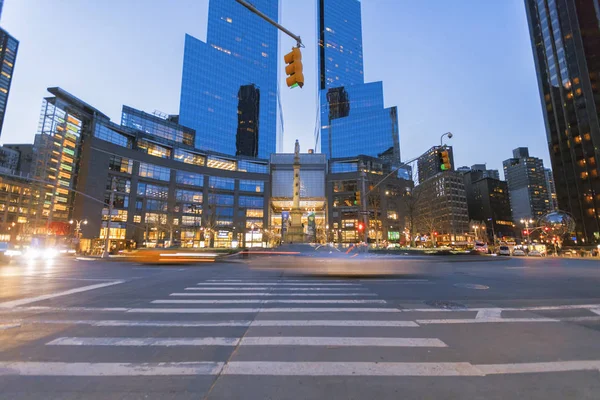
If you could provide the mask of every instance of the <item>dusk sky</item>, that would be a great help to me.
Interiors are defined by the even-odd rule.
[[[523,0],[362,0],[365,78],[367,82],[383,80],[386,106],[398,106],[402,160],[413,158],[439,142],[440,134],[452,131],[456,167],[486,162],[489,168],[501,169],[503,160],[511,157],[513,147],[529,146],[531,155],[543,158],[545,166],[549,167],[547,145]],[[185,32],[205,41],[209,0],[105,0],[100,2],[84,0],[6,0],[0,24],[19,40],[20,44],[2,137],[2,143],[31,142],[37,130],[42,97],[47,96],[46,87],[59,86],[97,108],[119,124],[121,107],[125,104],[149,112],[156,110],[171,114],[178,113]],[[314,1],[281,0],[283,25],[301,36],[306,47],[303,51],[305,88],[292,90],[285,87],[283,65],[281,71],[285,137],[284,151],[292,151],[294,140],[299,138],[303,151],[313,147],[317,107],[315,18],[316,12]],[[280,57],[295,44],[286,36],[280,36]]]

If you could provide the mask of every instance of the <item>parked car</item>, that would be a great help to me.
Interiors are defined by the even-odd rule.
[[[500,246],[499,248],[498,255],[505,256],[509,256],[511,255],[510,248],[507,246]]]
[[[545,254],[537,250],[531,250],[528,255],[534,257],[541,257],[545,256]]]
[[[522,249],[515,249],[512,254],[514,256],[526,256],[525,250],[524,252]]]

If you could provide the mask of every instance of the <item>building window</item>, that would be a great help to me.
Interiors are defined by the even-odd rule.
[[[242,180],[240,180],[240,183],[239,190],[242,191],[261,193],[264,192],[264,181]]]
[[[132,148],[132,138],[128,136],[115,131],[106,126],[101,124],[97,124],[94,136],[102,140],[121,146],[121,147]]]
[[[200,174],[191,173],[183,171],[177,171],[176,180],[177,183],[180,184],[195,186],[202,187],[204,186],[204,175]]]
[[[232,206],[233,206],[234,202],[234,196],[232,195],[218,194],[209,194],[209,204],[213,205]]]
[[[157,157],[168,159],[171,157],[171,149],[145,140],[139,140],[137,144],[138,149],[150,155]]]
[[[133,161],[129,159],[117,156],[110,156],[109,161],[109,170],[118,172],[132,174]]]
[[[248,196],[240,196],[239,199],[239,207],[241,207],[262,208],[264,205],[264,198],[262,197]]]
[[[235,171],[236,169],[236,162],[229,159],[213,156],[208,157],[207,166],[210,168],[212,168],[224,170]]]
[[[137,193],[140,196],[145,196],[151,198],[168,199],[169,190],[167,186],[163,186],[146,183],[139,183]]]
[[[235,180],[232,178],[214,177],[210,177],[209,180],[209,186],[211,189],[234,190],[235,184]]]
[[[180,202],[198,203],[202,203],[203,197],[203,193],[198,191],[182,190],[177,190],[176,193],[176,200]]]
[[[116,191],[124,193],[130,193],[131,185],[131,181],[128,179],[123,177],[113,176],[109,175],[107,179],[106,186],[106,190],[113,190],[113,184]]]
[[[238,171],[246,172],[263,173],[268,173],[268,165],[265,163],[261,163],[244,160],[240,160],[238,163]]]
[[[139,170],[139,176],[142,177],[148,178],[165,181],[170,181],[170,168],[161,167],[156,165],[144,163],[140,163]]]
[[[205,157],[194,153],[179,149],[175,149],[174,158],[176,160],[184,163],[196,165],[201,166],[205,166]]]
[[[247,209],[246,212],[246,217],[249,218],[263,218],[264,214],[264,210],[262,209]]]
[[[167,212],[167,202],[164,200],[148,199],[146,202],[146,210],[148,211],[152,211]]]

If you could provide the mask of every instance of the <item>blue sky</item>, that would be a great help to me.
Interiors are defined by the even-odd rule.
[[[550,165],[523,0],[362,0],[365,81],[383,80],[386,106],[398,106],[402,159],[413,158],[437,143],[442,132],[452,131],[456,166],[487,162],[489,168],[501,168],[502,160],[511,157],[513,147],[528,146],[532,155],[543,158],[546,167]],[[178,113],[184,39],[185,32],[205,41],[208,0],[103,0],[5,0],[1,25],[21,41],[2,137],[4,143],[31,142],[36,132],[41,104],[47,87],[60,86],[94,106],[119,123],[122,103],[149,112]],[[313,147],[316,112],[316,74],[315,9],[313,0],[281,0],[283,25],[302,36],[306,48],[303,52],[306,85],[303,89],[281,89],[285,123],[284,151],[292,151],[294,140],[299,138],[303,149]],[[282,35],[280,46],[281,55],[295,43]]]

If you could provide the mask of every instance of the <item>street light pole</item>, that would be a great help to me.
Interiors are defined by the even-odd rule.
[[[446,135],[450,140],[453,136],[454,135],[450,132],[447,132],[443,134],[442,134],[440,138],[440,147],[443,147],[443,139]]]
[[[109,202],[109,206],[107,220],[107,228],[105,236],[105,240],[104,251],[101,258],[109,258],[110,236],[110,226],[111,222],[114,203],[114,197],[116,189],[116,182],[114,176],[111,179],[111,189]]]

